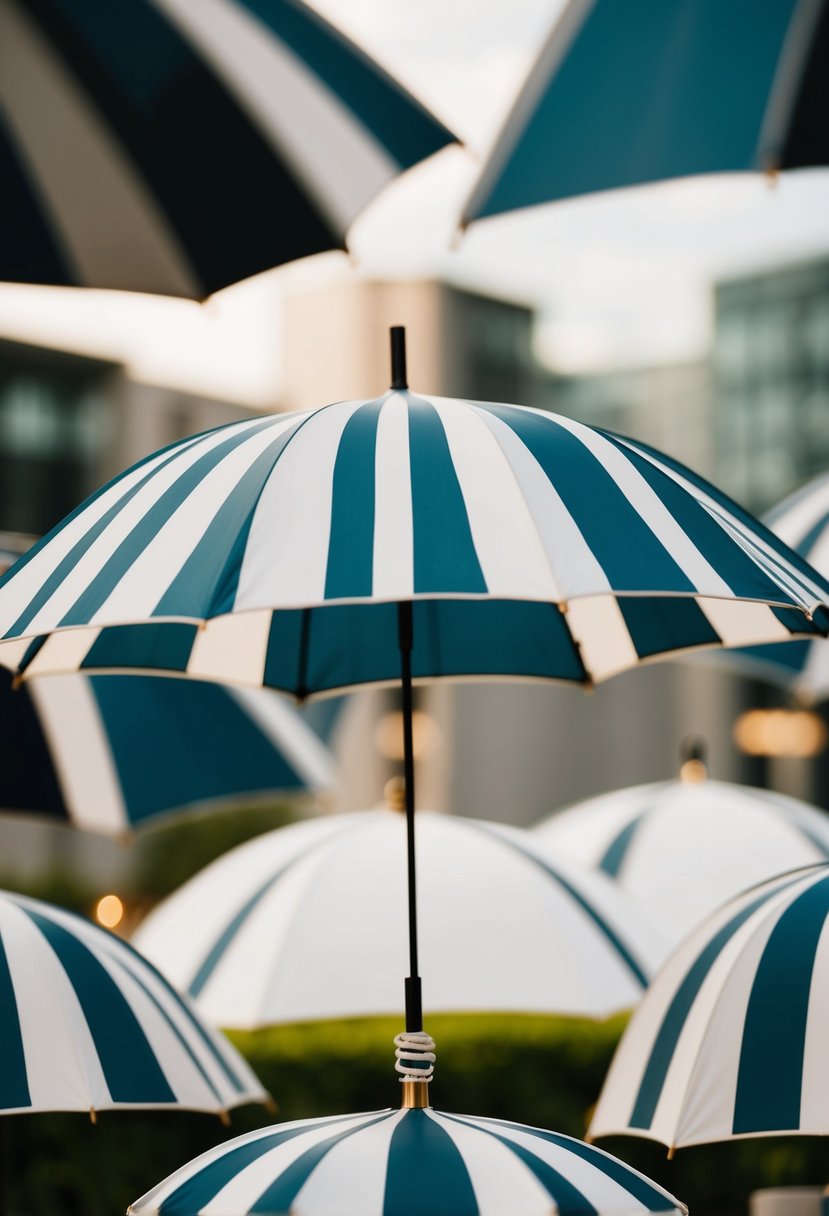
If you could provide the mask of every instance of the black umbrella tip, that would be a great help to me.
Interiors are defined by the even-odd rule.
[[[407,378],[405,330],[404,326],[393,326],[390,330],[391,354],[391,390],[404,390],[408,388]]]

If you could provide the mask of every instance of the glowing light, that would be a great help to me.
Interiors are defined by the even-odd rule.
[[[738,716],[733,729],[733,737],[738,749],[749,755],[788,758],[812,758],[821,753],[829,741],[829,733],[824,722],[816,713],[806,710],[764,709],[751,709]]]
[[[380,754],[386,759],[399,762],[404,759],[403,744],[403,714],[396,711],[384,714],[378,721],[375,731],[375,744]],[[429,754],[440,742],[440,731],[434,719],[424,711],[414,710],[412,717],[413,753],[416,760]]]
[[[683,762],[680,768],[679,775],[681,781],[688,784],[700,783],[706,780],[707,776],[707,769],[705,764],[699,758],[689,758]]]
[[[113,929],[122,921],[124,913],[124,906],[119,897],[113,894],[107,894],[100,899],[96,905],[95,914],[97,921],[106,928]]]

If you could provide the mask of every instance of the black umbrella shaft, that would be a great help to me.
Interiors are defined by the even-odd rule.
[[[411,602],[398,603],[398,629],[401,664],[405,801],[407,840],[408,910],[410,974],[405,983],[406,1005],[406,1030],[410,1032],[422,1031],[422,1008],[421,985],[418,967],[415,830],[415,786],[414,779],[412,671],[413,615]]]

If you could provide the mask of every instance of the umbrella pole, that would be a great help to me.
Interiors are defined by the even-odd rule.
[[[422,1001],[418,962],[416,889],[414,756],[413,751],[411,654],[413,637],[412,602],[398,603],[398,634],[401,662],[405,805],[407,841],[408,911],[410,974],[405,980],[406,1032],[422,1031]]]
[[[415,795],[412,717],[412,685],[411,656],[413,641],[413,612],[411,600],[398,603],[398,639],[401,661],[405,804],[407,835],[408,910],[410,976],[405,980],[406,1032],[418,1032],[422,1030],[422,1008],[421,985],[418,968],[415,841],[414,827]],[[390,329],[391,357],[391,390],[404,390],[408,389],[406,363],[405,330],[403,326],[395,326]]]

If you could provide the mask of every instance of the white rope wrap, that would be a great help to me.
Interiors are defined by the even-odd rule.
[[[429,1082],[434,1075],[435,1050],[435,1042],[429,1034],[424,1032],[402,1032],[395,1037],[396,1057],[395,1070],[402,1074],[399,1081],[419,1080]]]

